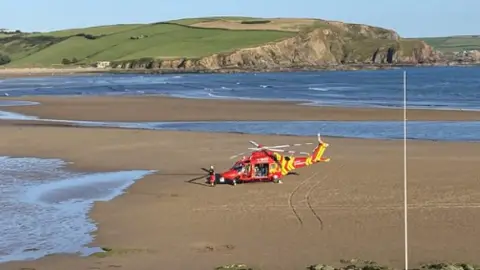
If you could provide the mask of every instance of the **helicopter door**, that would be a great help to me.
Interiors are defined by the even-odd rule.
[[[246,177],[250,177],[251,175],[251,164],[249,163],[248,162],[245,166],[244,176]]]
[[[255,164],[255,177],[258,178],[266,178],[268,177],[269,169],[269,165],[270,164],[266,163]]]

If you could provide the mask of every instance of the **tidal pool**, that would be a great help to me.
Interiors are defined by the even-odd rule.
[[[67,163],[58,159],[45,159],[26,157],[0,157],[0,166],[2,170],[0,176],[0,208],[0,263],[9,261],[37,259],[50,254],[65,253],[73,253],[86,255],[98,250],[86,247],[93,239],[92,233],[96,230],[96,226],[87,214],[95,201],[108,201],[123,193],[132,183],[155,171],[141,170],[98,173],[89,173],[71,172],[64,168]]]

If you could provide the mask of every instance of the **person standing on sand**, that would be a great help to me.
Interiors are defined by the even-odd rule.
[[[215,184],[215,173],[213,165],[212,167],[211,165],[208,171],[209,173],[209,181],[211,186],[214,186]]]

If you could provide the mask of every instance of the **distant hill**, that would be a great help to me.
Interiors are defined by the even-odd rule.
[[[420,38],[435,49],[445,53],[460,52],[465,51],[476,50],[480,50],[480,35],[467,35],[463,36],[438,37],[426,38]]]
[[[395,31],[372,26],[314,19],[282,18],[218,17],[184,19],[148,24],[129,24],[102,26],[42,33],[34,33],[0,34],[0,57],[8,58],[10,63],[3,63],[5,67],[40,67],[69,65],[76,64],[92,65],[98,61],[110,61],[115,67],[126,68],[191,68],[208,69],[231,68],[269,68],[276,67],[374,63],[419,63],[436,61],[437,57],[429,45],[419,39],[403,39]],[[433,40],[427,40],[432,44]]]

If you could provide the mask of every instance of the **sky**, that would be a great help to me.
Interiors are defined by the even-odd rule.
[[[17,29],[27,32],[36,31],[48,31],[110,24],[149,23],[182,18],[214,16],[283,17],[307,17],[373,25],[395,30],[403,37],[432,37],[439,36],[480,34],[480,17],[478,13],[480,9],[480,0],[327,0],[236,0],[80,0],[0,0],[0,28]]]

